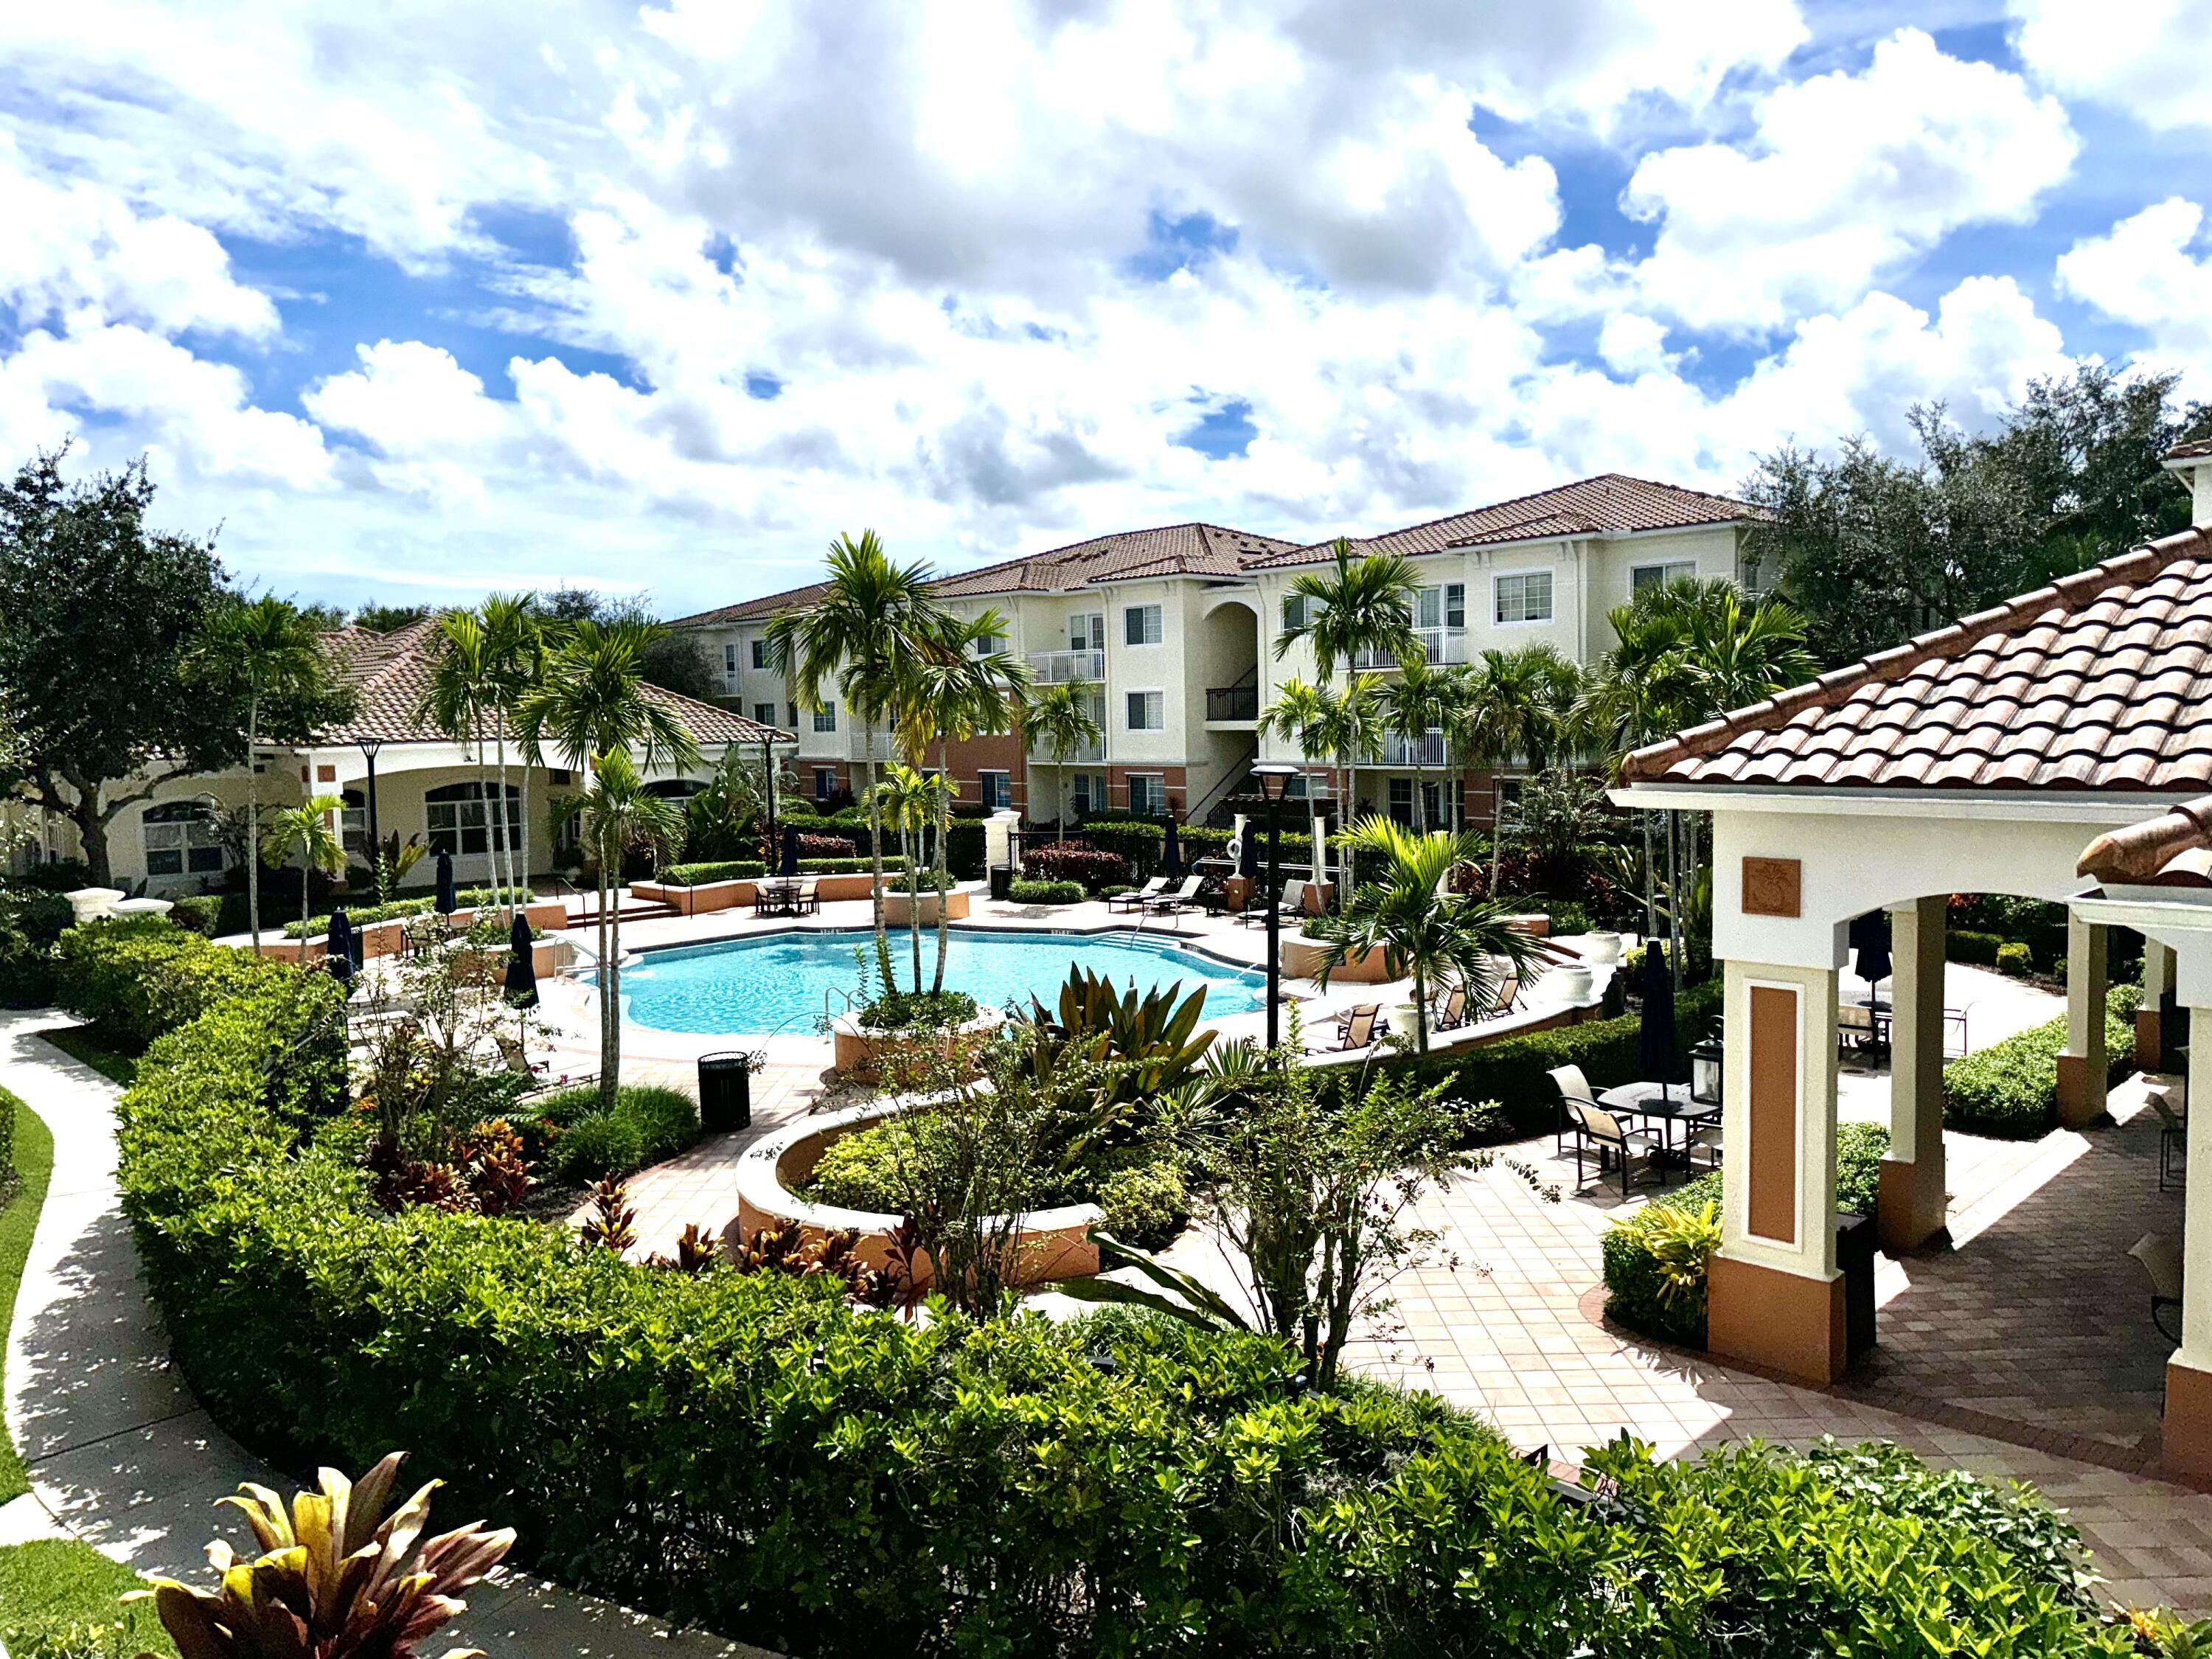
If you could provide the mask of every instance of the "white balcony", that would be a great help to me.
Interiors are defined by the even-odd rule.
[[[1416,647],[1429,665],[1462,665],[1472,660],[1472,651],[1468,633],[1464,629],[1419,629],[1413,632]],[[1395,653],[1364,652],[1355,654],[1352,667],[1360,672],[1389,671],[1400,666],[1400,654]]]
[[[1103,738],[1076,744],[1063,757],[1055,754],[1050,745],[1041,741],[1033,741],[1030,746],[1030,758],[1034,763],[1073,765],[1080,763],[1100,763],[1105,761],[1105,744]]]
[[[1105,653],[1100,650],[1064,650],[1028,653],[1027,663],[1037,684],[1055,684],[1079,682],[1103,683],[1105,674]]]
[[[1386,738],[1382,749],[1380,763],[1386,766],[1439,768],[1447,763],[1447,748],[1443,733],[1432,732],[1418,744],[1399,735]]]

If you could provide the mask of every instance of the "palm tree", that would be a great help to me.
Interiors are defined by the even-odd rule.
[[[1471,1008],[1486,1006],[1497,989],[1496,961],[1502,958],[1526,980],[1540,971],[1547,953],[1535,939],[1508,924],[1509,907],[1496,899],[1479,901],[1440,891],[1451,870],[1480,856],[1480,838],[1468,831],[1417,833],[1382,815],[1370,815],[1349,826],[1342,838],[1348,850],[1379,854],[1385,863],[1382,879],[1360,885],[1339,915],[1314,923],[1311,930],[1326,942],[1316,979],[1325,987],[1334,969],[1374,950],[1383,951],[1395,971],[1412,974],[1417,1048],[1427,1051],[1429,988],[1449,973],[1466,989]]]
[[[1021,706],[1018,717],[1025,746],[1042,743],[1051,755],[1053,766],[1059,770],[1060,792],[1054,796],[1054,810],[1064,820],[1065,769],[1068,758],[1086,744],[1102,742],[1105,732],[1091,701],[1102,689],[1094,682],[1074,680],[1036,688]]]
[[[338,874],[346,867],[343,836],[331,830],[333,817],[342,817],[345,805],[340,796],[325,794],[314,797],[300,805],[275,811],[259,846],[259,857],[275,867],[297,854],[302,869],[300,961],[303,967],[307,963],[308,923],[311,913],[309,878],[315,869]]]
[[[561,823],[576,823],[583,846],[599,865],[603,895],[607,869],[618,869],[629,852],[643,848],[664,855],[681,847],[685,828],[685,817],[675,803],[649,792],[642,774],[624,747],[604,750],[583,793],[562,799],[557,810]],[[613,1110],[618,1096],[620,1065],[620,957],[618,915],[610,934],[603,902],[601,932],[612,941],[600,957],[601,1045],[599,1092],[602,1109]]]
[[[915,664],[943,653],[945,641],[957,624],[928,586],[932,572],[927,562],[899,566],[889,557],[875,532],[866,531],[857,542],[843,535],[830,549],[826,591],[805,610],[777,616],[766,635],[771,663],[791,684],[793,701],[811,711],[823,708],[824,687],[834,684],[866,738],[863,764],[873,869],[872,921],[879,971],[887,988],[893,981],[884,911],[881,805],[875,791],[874,731],[900,710],[910,688]]]
[[[1398,554],[1355,555],[1348,538],[1339,538],[1333,545],[1334,566],[1329,570],[1304,572],[1292,581],[1288,592],[1304,602],[1301,622],[1284,629],[1277,641],[1275,655],[1279,661],[1301,638],[1311,642],[1321,682],[1331,679],[1340,659],[1350,667],[1364,653],[1401,657],[1419,649],[1413,629],[1413,602],[1419,579],[1410,560]]]
[[[1656,610],[1640,600],[1610,611],[1607,619],[1617,643],[1601,656],[1588,680],[1578,711],[1578,722],[1606,755],[1608,775],[1617,780],[1625,755],[1688,724],[1680,714],[1692,702],[1685,647],[1688,631],[1680,616]],[[1656,883],[1657,863],[1652,845],[1652,814],[1643,812],[1645,936],[1656,933]]]
[[[1425,653],[1417,649],[1402,656],[1399,676],[1381,684],[1376,693],[1379,715],[1388,734],[1402,739],[1412,749],[1416,780],[1413,823],[1417,830],[1427,830],[1425,810],[1425,746],[1430,732],[1443,728],[1455,703],[1462,681],[1452,671],[1429,666]]]
[[[515,823],[508,828],[506,739],[524,696],[544,672],[546,646],[533,595],[493,595],[486,599],[481,611],[484,641],[483,654],[494,696],[490,708],[497,749],[499,844],[506,854],[508,909],[519,903],[530,879],[528,768],[523,768]]]
[[[293,605],[269,595],[251,603],[240,599],[213,617],[200,654],[207,665],[246,686],[247,700],[246,740],[248,780],[247,846],[259,847],[259,782],[252,760],[260,735],[260,716],[267,699],[313,697],[326,690],[329,665],[313,622]],[[260,926],[258,856],[247,859],[249,920],[253,951],[258,952]]]
[[[619,763],[623,779],[634,780],[659,764],[678,770],[699,764],[699,752],[689,730],[669,708],[647,695],[639,664],[642,649],[665,631],[659,625],[627,619],[611,623],[586,620],[566,630],[546,657],[543,674],[517,701],[517,724],[524,752],[532,764],[546,765],[545,752],[551,748],[561,765],[586,775],[592,789],[599,787],[591,774]],[[599,961],[608,979],[602,984],[602,1097],[611,1107],[617,1080],[620,1008],[612,991],[619,947],[619,913],[611,896],[619,890],[622,854],[640,840],[611,836],[586,841],[586,848],[614,847],[615,857],[598,860],[596,890]],[[641,787],[627,782],[605,797],[605,809],[594,814],[620,828],[612,813]],[[579,811],[563,805],[563,823]]]
[[[1462,678],[1463,694],[1454,699],[1449,718],[1455,746],[1473,763],[1496,770],[1518,761],[1536,770],[1573,741],[1573,714],[1581,672],[1552,646],[1539,644],[1512,651],[1486,650]],[[1501,868],[1503,791],[1493,776],[1490,896],[1497,897]]]
[[[884,818],[897,830],[907,872],[908,928],[910,933],[914,992],[921,993],[922,971],[920,922],[920,863],[916,849],[916,840],[936,823],[939,809],[947,793],[941,779],[903,763],[893,763],[875,787]],[[888,993],[898,988],[888,981],[883,988]]]
[[[952,788],[950,769],[950,742],[1012,730],[1027,702],[1033,681],[1026,664],[1008,653],[991,649],[978,656],[977,643],[1002,640],[1010,632],[1005,617],[994,609],[963,624],[957,624],[947,642],[950,653],[928,657],[915,664],[906,736],[916,763],[933,738],[937,748],[937,775],[945,786],[938,792],[933,871],[935,875],[937,953],[932,992],[943,991],[950,938],[949,921],[942,896],[947,883]]]
[[[441,614],[437,623],[444,647],[416,706],[416,715],[474,752],[486,817],[490,886],[507,885],[501,859],[504,813],[493,813],[485,731],[487,718],[499,718],[501,691],[483,619],[473,611],[455,609]],[[504,804],[502,738],[501,804]]]

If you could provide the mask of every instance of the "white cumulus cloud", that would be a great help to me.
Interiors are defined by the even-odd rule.
[[[2212,237],[2206,234],[2204,210],[2196,203],[2177,197],[2166,199],[2115,225],[2106,235],[2078,240],[2057,263],[2061,285],[2105,313],[2144,330],[2151,340],[2147,357],[2185,371],[2184,392],[2200,398],[2212,398]]]
[[[2094,100],[2126,112],[2155,130],[2212,125],[2212,101],[2206,98],[2206,50],[2212,39],[2212,0],[2009,0],[2007,11],[2016,21],[2015,40],[2021,59],[2039,78],[2069,97]]]

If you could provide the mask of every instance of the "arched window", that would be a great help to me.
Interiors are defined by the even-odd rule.
[[[497,797],[497,786],[470,781],[432,789],[425,793],[425,837],[433,851],[441,848],[455,855],[488,854],[493,843],[489,823],[489,805]],[[505,832],[508,848],[518,851],[521,845],[520,791],[511,784],[506,787]]]
[[[228,857],[215,814],[204,801],[184,801],[149,807],[141,817],[147,874],[150,877],[219,874],[226,866]]]

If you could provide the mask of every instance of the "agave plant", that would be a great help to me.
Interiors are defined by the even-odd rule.
[[[319,1492],[297,1493],[289,1516],[278,1493],[250,1483],[223,1501],[243,1512],[264,1553],[252,1561],[241,1560],[220,1540],[207,1547],[221,1583],[212,1592],[162,1579],[125,1600],[151,1596],[161,1624],[184,1659],[422,1659],[423,1641],[466,1607],[458,1594],[477,1583],[504,1558],[516,1537],[512,1528],[485,1533],[477,1522],[422,1542],[432,1498],[442,1482],[428,1481],[398,1508],[387,1510],[405,1454],[394,1452],[355,1484],[332,1468],[320,1470]],[[481,1650],[454,1648],[441,1659],[481,1659]]]

